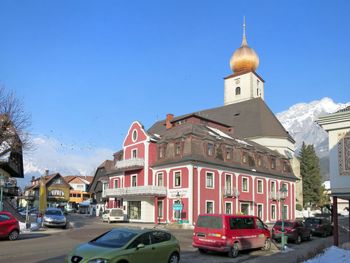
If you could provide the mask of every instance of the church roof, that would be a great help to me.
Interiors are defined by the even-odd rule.
[[[234,135],[239,137],[252,139],[262,137],[270,137],[287,138],[294,143],[294,140],[285,129],[273,113],[261,98],[255,98],[244,101],[206,110],[199,111],[174,118],[171,122],[176,122],[177,120],[182,119],[186,116],[195,115],[221,123],[233,127]],[[165,119],[156,123],[147,131],[152,134],[160,134],[164,133],[166,129],[165,124]]]

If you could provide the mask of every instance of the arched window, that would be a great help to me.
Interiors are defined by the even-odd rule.
[[[240,95],[241,93],[241,88],[240,87],[236,87],[235,91],[235,95]]]

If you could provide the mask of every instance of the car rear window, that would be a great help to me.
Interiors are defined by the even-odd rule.
[[[222,222],[222,217],[218,216],[199,216],[197,222],[197,227],[211,228],[214,229],[221,229],[223,225]]]
[[[285,227],[293,227],[293,222],[291,222],[285,221],[284,224]],[[278,227],[282,226],[282,221],[277,221],[275,224],[275,226],[279,226]]]
[[[47,210],[45,213],[45,215],[62,215],[62,211],[58,210]]]
[[[123,211],[120,209],[115,209],[111,210],[111,211],[110,215],[115,216],[123,216]]]
[[[230,229],[254,229],[254,219],[252,218],[230,218]]]
[[[322,220],[321,219],[311,218],[309,219],[308,220],[307,218],[306,223],[315,224],[321,224],[322,222]]]

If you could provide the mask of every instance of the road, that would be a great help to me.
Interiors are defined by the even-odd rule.
[[[77,245],[88,241],[108,230],[119,225],[126,226],[130,226],[130,224],[114,224],[102,223],[99,219],[77,214],[69,215],[69,219],[74,227],[67,229],[47,229],[42,231],[38,231],[21,235],[18,241],[12,241],[0,240],[0,262],[54,262],[63,262],[66,255]],[[239,257],[235,259],[229,258],[224,254],[216,253],[210,253],[203,255],[191,246],[192,238],[192,230],[174,229],[168,229],[179,239],[181,246],[181,262],[201,263],[222,262],[220,263],[233,262],[266,262],[266,256],[274,254],[280,254],[276,246],[273,246],[272,250],[267,252],[259,250],[249,251],[240,253]],[[323,247],[332,243],[332,237],[324,238],[320,238],[314,237],[312,241],[304,242],[300,245],[289,244],[289,247],[295,255],[302,254],[306,254],[310,251],[314,251],[319,247]],[[143,227],[153,227],[153,225],[140,225]],[[268,259],[271,262],[272,257]],[[284,263],[289,261],[284,260]]]

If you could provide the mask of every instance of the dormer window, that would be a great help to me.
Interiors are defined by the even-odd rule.
[[[180,155],[181,153],[181,143],[180,142],[176,142],[175,145],[175,155]]]
[[[226,160],[231,160],[232,158],[232,148],[230,147],[226,147],[225,150],[225,156]]]
[[[276,169],[276,158],[271,158],[271,169],[274,169],[272,170]]]
[[[241,94],[241,88],[240,87],[236,87],[235,92],[235,94],[236,96]]]
[[[158,149],[158,158],[161,159],[165,157],[165,146],[161,145],[163,146],[159,146]]]
[[[209,142],[207,145],[207,152],[209,156],[213,156],[214,154],[214,144]]]
[[[248,154],[245,152],[243,152],[242,155],[242,163],[246,164],[248,161]]]

